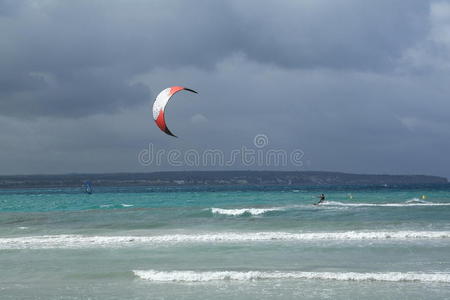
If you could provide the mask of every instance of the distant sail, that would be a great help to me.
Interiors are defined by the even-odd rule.
[[[92,182],[90,181],[85,181],[83,184],[84,189],[87,194],[92,194],[93,192]]]

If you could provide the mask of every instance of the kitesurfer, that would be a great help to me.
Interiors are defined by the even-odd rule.
[[[318,205],[324,202],[326,199],[325,195],[323,193],[318,197],[319,199],[319,201],[314,205]]]

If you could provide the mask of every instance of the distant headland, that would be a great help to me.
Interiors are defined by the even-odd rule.
[[[306,185],[375,185],[420,184],[441,184],[448,183],[447,178],[427,175],[373,175],[318,171],[170,171],[168,172],[135,173],[88,174],[42,175],[28,175],[0,176],[0,188],[28,188],[51,187],[70,187],[81,186],[84,180],[90,180],[94,186],[163,186],[186,185]]]

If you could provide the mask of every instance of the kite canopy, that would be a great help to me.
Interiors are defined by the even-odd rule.
[[[174,86],[165,89],[159,93],[153,105],[153,117],[158,127],[164,132],[169,135],[176,137],[168,128],[166,124],[165,119],[164,111],[167,104],[171,97],[176,93],[182,90],[191,91],[189,92],[198,93],[191,89],[179,86]]]

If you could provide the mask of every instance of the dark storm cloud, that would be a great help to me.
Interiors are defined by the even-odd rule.
[[[270,62],[278,64],[284,67],[297,68],[323,67],[328,68],[377,70],[391,68],[395,60],[400,57],[405,48],[412,46],[420,37],[426,34],[427,30],[429,3],[419,0],[409,1],[407,6],[404,1],[398,0],[390,1],[364,1],[356,0],[334,1],[319,0],[317,1],[269,1],[255,9],[253,3],[246,1],[239,3],[240,8],[239,15],[243,17],[245,25],[243,29],[247,38],[244,51],[253,59],[257,59],[262,62]]]
[[[17,12],[19,6],[18,3],[20,1],[10,0],[3,0],[1,1],[0,2],[0,16],[10,16]]]
[[[147,87],[130,85],[128,81],[133,75],[148,71],[156,67],[169,67],[194,66],[202,68],[212,68],[219,61],[237,52],[243,53],[251,60],[293,68],[383,69],[389,67],[405,48],[411,46],[418,37],[426,32],[428,5],[425,1],[410,1],[407,6],[401,1],[379,1],[371,3],[360,1],[269,1],[262,3],[200,0],[195,2],[177,1],[3,1],[1,6],[6,12],[15,11],[14,16],[0,19],[3,40],[0,61],[1,113],[5,115],[32,116],[51,115],[76,117],[102,112],[107,112],[148,100],[151,94]]]
[[[134,74],[148,70],[157,66],[178,66],[187,64],[202,66],[211,66],[219,58],[227,54],[235,41],[236,35],[233,31],[233,19],[226,11],[230,9],[219,3],[212,5],[207,2],[199,2],[201,10],[184,2],[151,2],[138,1],[131,5],[127,5],[122,2],[97,1],[59,2],[39,2],[27,1],[20,4],[18,17],[1,19],[3,37],[0,62],[2,66],[0,77],[2,114],[37,116],[44,115],[79,116],[116,110],[122,106],[128,106],[147,100],[152,97],[147,87],[132,85],[128,82]],[[208,10],[208,6],[221,13],[211,14]]]
[[[73,70],[65,74],[54,75],[47,73],[31,73],[27,76],[23,74],[23,80],[12,81],[11,85],[5,84],[6,88],[3,92],[3,99],[0,103],[0,110],[6,115],[22,117],[50,115],[54,116],[79,117],[97,113],[111,113],[123,107],[135,105],[148,99],[150,94],[148,87],[140,84],[128,84],[125,79],[120,76],[120,71],[104,69],[88,69],[86,70]],[[19,81],[21,90],[13,89]]]
[[[13,173],[154,170],[159,168],[143,168],[137,163],[136,154],[150,142],[164,149],[214,148],[228,150],[244,145],[251,146],[254,134],[267,133],[273,147],[286,149],[301,148],[305,153],[305,166],[309,168],[359,172],[449,174],[443,162],[450,147],[448,113],[450,106],[448,101],[450,72],[450,5],[448,1],[396,0],[365,1],[357,0],[330,1],[322,0],[288,1],[166,1],[55,1],[0,1],[0,142],[3,146],[0,158],[3,173]],[[168,108],[168,124],[180,139],[167,139],[152,123],[150,107],[152,98],[162,89],[173,83],[199,89],[200,95],[184,95]]]

